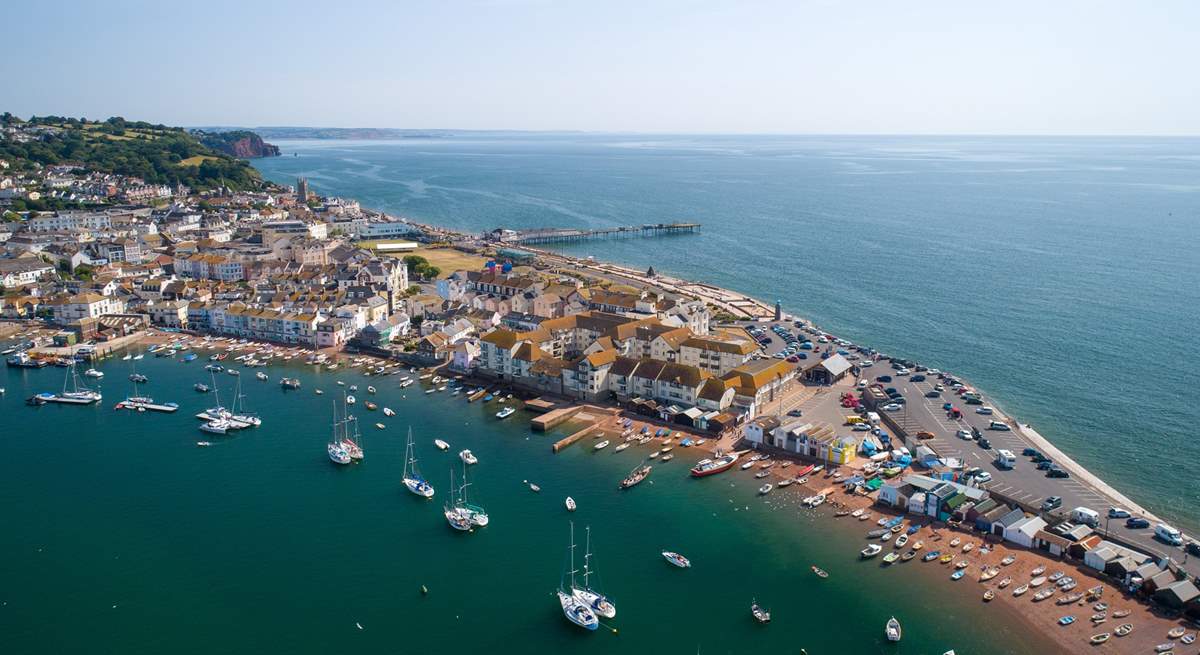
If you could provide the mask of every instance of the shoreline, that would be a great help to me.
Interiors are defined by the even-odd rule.
[[[1110,582],[1092,577],[1081,569],[1038,551],[1028,550],[921,517],[908,525],[921,525],[911,540],[925,540],[925,552],[942,548],[954,538],[977,545],[968,555],[957,551],[955,559],[969,562],[963,581],[950,581],[951,564],[922,561],[920,555],[910,562],[897,562],[889,567],[918,566],[931,581],[940,574],[943,584],[958,584],[954,593],[975,589],[976,602],[982,602],[983,591],[996,585],[970,586],[985,565],[996,565],[1009,553],[1018,558],[995,579],[1011,576],[1014,581],[1007,590],[998,590],[992,604],[1004,607],[1004,611],[1065,653],[1095,653],[1087,638],[1126,621],[1136,626],[1133,634],[1115,641],[1121,648],[1147,652],[1164,639],[1167,631],[1181,622],[1154,613],[1153,607],[1125,595]],[[859,508],[872,514],[867,521],[849,515],[837,516],[827,508],[795,509],[862,533],[877,528],[878,517],[906,517],[890,508],[877,507],[872,497],[846,492],[832,470],[817,471],[783,489],[777,486],[796,466],[809,462],[807,458],[773,455],[768,469],[758,464],[744,471],[739,465],[715,477],[738,476],[736,480],[754,485],[773,480],[771,495],[788,494],[791,501],[807,495],[829,491],[827,506],[848,512]],[[1080,601],[1069,606],[1056,605],[1053,599],[1040,603],[1032,602],[1032,591],[1019,599],[1006,592],[1028,580],[1028,571],[1039,565],[1048,566],[1046,573],[1062,570],[1080,580],[1078,591],[1097,585],[1104,586],[1103,599],[1115,609],[1131,609],[1130,616],[1096,627],[1085,619],[1093,612],[1090,602]],[[325,351],[247,339],[245,344],[240,339],[151,329],[128,336],[110,351],[134,352],[139,346],[162,344],[188,339],[190,349],[210,354],[220,351],[251,353],[266,349],[276,351],[276,357],[267,361],[267,367],[295,365],[312,367],[303,357]],[[663,462],[645,457],[669,438],[677,462],[668,469],[672,475],[685,475],[697,458],[684,453],[693,449],[706,454],[737,444],[740,434],[731,441],[630,415],[635,433],[645,424],[653,432],[663,426],[671,432],[646,444],[633,443],[628,450],[642,449],[633,454],[658,470]],[[623,412],[594,403],[568,403],[559,407],[581,407],[578,418],[572,417],[554,429],[566,427],[566,434],[584,433],[572,446],[591,448],[602,438],[612,440],[611,449],[621,442]],[[361,365],[395,361],[368,354],[328,352],[329,358],[321,367],[338,362],[338,371],[367,372]],[[840,565],[883,566],[879,558],[859,560],[855,551]],[[706,439],[705,443],[686,448],[679,445],[680,434]],[[1057,626],[1057,617],[1073,613],[1079,620],[1070,627]],[[746,477],[764,470],[770,470],[765,478]],[[895,548],[871,538],[868,542],[882,544],[889,553]],[[793,462],[787,469],[778,464],[784,460]],[[528,420],[538,415],[526,408]],[[279,359],[281,353],[291,353],[290,359]],[[524,405],[518,398],[513,407]]]

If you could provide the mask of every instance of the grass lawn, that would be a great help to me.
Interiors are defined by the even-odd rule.
[[[468,254],[451,248],[430,248],[422,247],[410,252],[378,253],[401,258],[409,254],[421,256],[428,260],[431,265],[439,268],[441,272],[439,277],[445,278],[457,270],[480,270],[489,259],[481,256]],[[363,242],[358,245],[365,247]]]
[[[198,155],[181,160],[177,165],[182,166],[199,166],[203,161],[211,159],[216,161],[216,157],[202,155]]]

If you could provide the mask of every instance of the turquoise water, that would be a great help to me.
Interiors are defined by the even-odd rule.
[[[569,253],[646,266],[772,299],[848,338],[964,375],[1075,458],[1148,508],[1194,530],[1199,529],[1200,477],[1178,474],[1177,462],[1200,458],[1200,442],[1193,434],[1198,417],[1190,392],[1200,384],[1200,343],[1192,335],[1200,303],[1200,140],[1151,138],[723,137],[592,135],[501,135],[390,142],[284,142],[285,157],[254,162],[271,179],[287,183],[304,174],[318,192],[356,197],[365,205],[458,229],[480,231],[496,227],[595,226],[685,220],[703,222],[703,234],[670,239],[595,242],[563,248]]]
[[[793,493],[756,499],[753,478],[732,474],[696,481],[685,470],[697,456],[682,452],[635,489],[619,493],[615,484],[638,462],[639,454],[572,448],[553,456],[548,445],[559,435],[531,433],[523,412],[503,422],[492,417],[498,406],[397,388],[397,377],[376,378],[291,367],[304,389],[285,393],[275,382],[285,369],[269,367],[270,383],[243,376],[251,408],[261,412],[264,426],[223,439],[203,435],[193,414],[209,404],[191,386],[208,378],[200,364],[149,358],[138,369],[150,377],[149,394],[184,406],[174,415],[112,411],[127,387],[128,362],[106,361],[105,402],[93,407],[25,407],[23,397],[60,386],[62,369],[0,372],[5,457],[0,458],[0,602],[0,631],[5,653],[427,653],[500,652],[763,653],[767,652],[937,654],[951,647],[972,654],[1048,652],[1011,622],[1003,606],[983,607],[978,584],[944,580],[944,569],[912,562],[886,570],[854,559],[862,543],[856,530],[830,530],[833,519],[814,517],[797,508]],[[569,518],[592,527],[601,582],[618,603],[617,633],[584,633],[565,622],[552,595],[563,567]],[[368,459],[360,465],[338,469],[327,460],[324,448],[336,380],[380,389],[372,399],[399,412],[392,420],[359,407]],[[468,535],[449,529],[439,511],[456,451],[466,446],[481,459],[472,470],[473,498],[489,510],[492,525]],[[412,497],[400,484],[406,425],[415,430],[423,471],[439,489],[433,502]],[[896,647],[882,642],[883,623],[894,613],[905,623],[905,640]],[[753,623],[747,607],[754,596],[773,610],[775,622],[765,627]],[[694,560],[691,571],[672,568],[658,556],[664,547],[679,550]],[[234,379],[220,374],[218,380],[227,402]],[[561,504],[568,493],[580,503],[571,516]],[[813,563],[832,573],[824,582],[809,573]],[[434,437],[451,442],[449,454],[432,447]],[[544,491],[534,495],[522,481],[536,481]],[[195,440],[217,440],[211,448],[196,448]]]

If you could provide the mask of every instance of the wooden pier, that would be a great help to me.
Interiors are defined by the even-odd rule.
[[[646,224],[635,226],[621,226],[593,229],[545,228],[514,231],[510,230],[498,229],[490,233],[494,240],[510,244],[540,244],[558,242],[571,242],[592,239],[638,237],[653,237],[669,235],[696,233],[700,230],[701,223],[670,223]]]

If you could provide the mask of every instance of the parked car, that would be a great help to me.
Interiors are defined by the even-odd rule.
[[[976,481],[982,483],[990,482],[993,479],[990,473],[986,471],[982,471],[977,475],[975,477]]]
[[[978,440],[978,444],[981,448],[986,449],[990,449],[991,447],[990,440],[984,437],[980,437]]]
[[[926,380],[926,376],[922,374],[915,374],[910,377],[910,381],[915,382],[921,382]]]
[[[1191,555],[1196,556],[1200,556],[1200,542],[1193,541],[1189,541],[1185,547],[1185,552]]]
[[[1150,527],[1150,523],[1147,519],[1136,517],[1128,518],[1125,523],[1126,528],[1131,529],[1144,529]],[[1200,553],[1193,553],[1196,554],[1200,554]]]
[[[1131,518],[1131,513],[1123,508],[1115,507],[1110,507],[1107,514],[1108,518],[1112,519],[1117,518]]]
[[[1031,457],[1031,461],[1037,463],[1050,462],[1051,460],[1043,454],[1038,452]]]
[[[989,425],[989,429],[1000,431],[1009,431],[1012,429],[1008,425],[1002,422],[992,420]]]
[[[1032,447],[1026,447],[1022,452],[1022,456],[1040,456],[1040,452]]]
[[[1043,460],[1037,463],[1037,470],[1049,470],[1054,466],[1052,461],[1048,460]]]
[[[892,382],[893,378],[889,375],[881,375],[876,377],[876,381],[883,383],[888,383]]]
[[[925,397],[930,398],[936,398],[940,397],[940,392],[936,390],[931,390],[924,393]]]
[[[972,433],[968,430],[958,430],[956,434],[957,437],[964,440],[972,440]]]
[[[882,408],[884,411],[893,412],[899,411],[904,408],[901,404],[893,402],[883,406]]]
[[[793,409],[789,411],[788,410],[787,415],[793,417],[798,417],[802,416],[802,409]]]
[[[1049,511],[1062,507],[1062,498],[1058,496],[1050,496],[1045,499],[1041,506],[1042,511]]]
[[[1180,531],[1166,524],[1161,523],[1155,526],[1155,538],[1173,546],[1183,546],[1183,539]]]
[[[1046,477],[1053,478],[1069,478],[1070,476],[1068,472],[1062,469],[1055,466],[1049,469],[1046,474]]]
[[[869,424],[865,423],[859,423],[852,426],[852,431],[870,431],[873,427]]]
[[[992,407],[988,406],[981,406],[976,409],[976,414],[987,415],[992,415],[994,411]],[[970,401],[968,399],[968,404]]]

